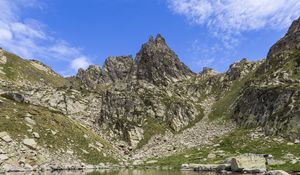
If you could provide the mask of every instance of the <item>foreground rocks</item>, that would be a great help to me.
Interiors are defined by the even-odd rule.
[[[231,170],[235,172],[239,172],[254,173],[261,173],[266,172],[266,160],[263,156],[254,154],[245,154],[243,155],[242,155],[232,158],[231,163]]]
[[[270,171],[266,173],[264,174],[266,175],[288,175],[290,174],[282,170],[272,170],[274,171]]]
[[[222,164],[183,164],[181,168],[183,170],[204,171],[226,172],[228,171],[244,173],[265,173],[267,169],[266,166],[266,160],[263,155],[251,154],[244,154],[231,158],[230,160],[228,165],[228,163]],[[274,175],[276,174],[271,174]]]

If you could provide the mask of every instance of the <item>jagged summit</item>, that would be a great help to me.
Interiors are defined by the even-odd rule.
[[[136,57],[133,72],[134,77],[140,80],[145,80],[152,83],[156,85],[166,85],[171,82],[175,82],[189,77],[195,74],[188,68],[188,67],[181,62],[176,54],[170,49],[165,40],[159,33],[156,38],[151,37],[147,43],[143,44],[141,49],[138,53]]]
[[[95,71],[93,66],[89,68],[85,71],[81,69],[78,73],[77,76],[85,85],[94,87],[96,84],[107,83],[111,83],[119,81],[144,80],[150,83],[157,85],[167,85],[172,82],[174,82],[191,77],[191,76],[195,75],[188,67],[181,62],[176,54],[170,49],[165,40],[159,33],[156,37],[150,36],[149,40],[144,44],[142,46],[135,59],[131,55],[127,56],[109,57],[106,59],[102,69],[98,67]]]
[[[154,38],[155,37],[151,35],[149,38],[148,43],[157,43],[155,44],[160,43],[166,44],[165,40],[162,36],[161,34],[156,34],[158,35]]]

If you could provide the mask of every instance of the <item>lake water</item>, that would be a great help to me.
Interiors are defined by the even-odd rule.
[[[212,172],[210,173],[199,173],[191,171],[187,171],[171,170],[131,170],[126,169],[122,170],[102,170],[94,172],[86,172],[78,171],[60,172],[56,172],[50,173],[52,172],[34,173],[10,173],[7,175],[201,175],[215,175],[217,174]]]

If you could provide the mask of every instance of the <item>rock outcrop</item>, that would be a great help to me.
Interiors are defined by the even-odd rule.
[[[166,86],[170,83],[182,80],[190,77],[195,74],[185,65],[180,61],[178,57],[167,45],[165,40],[162,36],[158,34],[156,38],[150,37],[149,41],[143,45],[141,49],[137,55],[132,73],[134,77],[139,80],[145,80],[156,85],[162,85]]]
[[[79,70],[76,77],[85,85],[85,87],[91,88],[93,89],[97,87],[97,85],[103,84],[112,83],[120,81],[125,81],[130,74],[132,68],[133,62],[132,56],[121,56],[117,57],[110,57],[106,59],[102,69],[98,66],[97,65],[93,65],[89,66],[86,70],[80,69]]]
[[[299,32],[300,19],[297,19],[292,25],[286,35],[273,46],[272,47],[269,52],[266,61],[260,65],[252,78],[248,81],[243,89],[243,93],[238,99],[234,108],[233,118],[241,125],[246,126],[262,126],[265,132],[269,134],[279,134],[283,136],[292,139],[300,138],[300,113],[299,74],[300,68],[297,61],[300,56],[300,30]]]

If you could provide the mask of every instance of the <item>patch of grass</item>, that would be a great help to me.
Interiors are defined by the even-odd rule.
[[[74,151],[75,155],[85,162],[91,164],[98,164],[102,162],[111,162],[116,163],[117,161],[111,155],[115,153],[111,145],[100,137],[90,129],[84,127],[75,121],[60,113],[46,109],[47,108],[21,103],[17,103],[5,98],[4,103],[0,104],[0,131],[5,131],[9,133],[13,139],[20,142],[27,136],[33,138],[30,128],[25,121],[25,115],[30,114],[32,119],[36,122],[36,125],[32,125],[32,132],[36,132],[40,134],[40,139],[35,139],[39,146],[46,147],[54,153],[61,151],[65,152],[68,150]],[[89,143],[96,145],[96,141],[100,143],[105,147],[100,152],[93,148],[89,147]],[[52,131],[57,132],[53,135]],[[85,153],[83,150],[87,151],[89,153]],[[104,153],[108,155],[103,155]]]
[[[143,127],[144,131],[144,137],[138,144],[136,149],[138,149],[147,144],[149,140],[150,140],[152,136],[159,134],[165,134],[166,128],[165,124],[156,119],[152,118],[148,117],[150,118],[147,118],[147,121]]]
[[[11,53],[4,51],[4,56],[6,56],[7,60],[6,64],[2,65],[3,67],[3,72],[6,72],[5,76],[1,74],[2,78],[12,81],[15,81],[26,80],[34,84],[39,82],[43,82],[43,83],[52,85],[56,87],[61,87],[69,84],[68,80],[57,74],[57,75],[50,74],[44,71],[40,70],[31,64],[29,60],[25,60]]]
[[[225,93],[223,97],[217,101],[215,103],[212,108],[212,110],[210,114],[209,115],[209,119],[215,120],[213,119],[223,118],[227,119],[231,117],[232,113],[231,108],[232,104],[233,104],[240,94],[242,89],[243,88],[245,83],[248,79],[246,78],[241,79],[243,80],[236,80],[231,87],[229,91]]]
[[[253,133],[253,130],[240,128],[222,138],[216,139],[213,141],[221,145],[216,147],[210,146],[205,146],[197,148],[188,149],[170,156],[158,159],[158,162],[153,165],[166,166],[171,166],[179,169],[181,165],[187,163],[221,163],[227,158],[245,153],[265,154],[269,154],[273,155],[274,159],[279,160],[284,160],[284,156],[289,153],[294,155],[300,158],[300,144],[287,145],[287,141],[280,143],[273,141],[273,137],[251,139],[250,133]],[[290,162],[286,162],[286,164],[273,166],[269,166],[268,169],[282,169],[291,172],[300,170],[300,163],[292,164]],[[224,156],[218,156],[213,159],[207,159],[208,154],[212,152],[216,152],[217,150],[221,150],[225,152]]]

